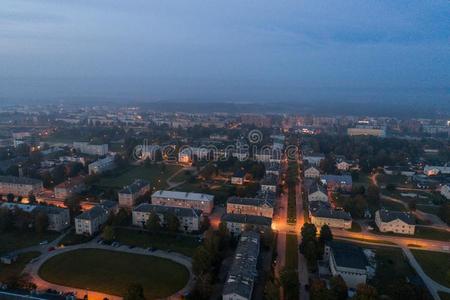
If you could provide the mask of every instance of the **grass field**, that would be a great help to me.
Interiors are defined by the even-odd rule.
[[[150,247],[157,248],[163,250],[171,250],[183,254],[187,256],[192,256],[195,250],[200,244],[196,238],[188,236],[180,235],[173,235],[161,233],[159,234],[150,234],[147,232],[137,230],[118,228],[116,228],[115,232],[116,240],[123,244],[130,245],[138,247],[146,248]]]
[[[37,245],[41,242],[46,240],[49,241],[53,240],[60,234],[56,232],[47,232],[40,236],[32,231],[8,231],[10,232],[0,233],[0,255],[12,251],[32,246]]]
[[[299,252],[297,236],[288,234],[287,236],[286,234],[286,255],[285,268],[291,270],[295,270],[293,271],[298,272],[298,252]],[[290,290],[285,290],[285,299],[298,299],[299,297],[299,290],[297,285],[297,288],[289,289]]]
[[[131,184],[135,179],[144,179],[149,181],[152,188],[157,189],[162,189],[166,187],[166,180],[173,174],[181,168],[180,166],[174,165],[154,164],[156,165],[144,166],[133,166],[126,169],[126,170],[119,173],[114,173],[113,175],[102,178],[97,185],[101,187],[109,187],[113,188],[120,189],[127,185]]]
[[[45,280],[53,283],[77,288],[93,290],[115,295],[123,296],[131,283],[138,283],[143,286],[146,299],[150,299],[163,298],[171,295],[184,287],[188,280],[189,276],[188,270],[183,266],[169,260],[155,257],[95,249],[82,249],[64,253],[53,257],[43,264],[39,271],[39,276]]]
[[[447,253],[433,252],[422,250],[418,250],[412,249],[411,251],[427,275],[437,282],[445,286],[450,287],[450,278],[448,278],[450,267],[450,254]]]
[[[72,231],[66,235],[58,244],[58,245],[62,245],[67,246],[80,244],[89,242],[90,241],[95,237],[91,236],[77,235],[74,230],[70,230]]]
[[[17,261],[10,265],[6,265],[4,264],[0,265],[0,282],[4,281],[11,277],[15,277],[21,274],[21,273],[27,264],[33,259],[39,256],[41,252],[33,251],[32,252],[28,252],[20,254],[18,257]]]

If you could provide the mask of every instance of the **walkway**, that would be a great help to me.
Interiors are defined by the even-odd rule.
[[[107,245],[100,245],[93,241],[86,243],[57,249],[51,252],[47,252],[31,262],[26,266],[23,272],[29,274],[39,290],[53,289],[65,293],[74,292],[78,298],[81,298],[88,293],[89,299],[100,300],[107,298],[110,300],[120,300],[122,297],[99,292],[59,285],[48,282],[39,277],[38,272],[39,268],[49,259],[62,253],[80,249],[98,249],[121,252],[135,254],[153,256],[168,259],[180,264],[187,268],[190,274],[188,283],[186,284],[184,288],[166,299],[179,299],[193,288],[195,280],[192,270],[192,263],[191,258],[185,256],[177,253],[170,253],[160,250],[150,252],[141,248],[135,248],[131,249],[126,246],[122,246],[117,248]]]

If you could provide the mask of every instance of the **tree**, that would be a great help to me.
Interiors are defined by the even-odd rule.
[[[41,235],[47,230],[49,223],[48,215],[44,212],[43,211],[39,211],[35,216],[35,218],[34,223],[36,232],[40,235]]]
[[[192,299],[209,299],[212,293],[213,289],[213,282],[212,275],[209,273],[203,273],[199,275],[198,275],[194,289],[192,297]]]
[[[304,253],[306,245],[309,241],[317,242],[317,236],[316,238],[317,233],[317,229],[314,224],[309,223],[305,223],[301,229],[301,232],[302,242],[300,246],[300,250],[303,254]]]
[[[145,300],[143,286],[137,283],[134,283],[129,285],[123,299],[126,300]]]
[[[35,204],[37,203],[36,196],[32,194],[30,196],[29,194],[28,201],[29,199],[29,204]]]
[[[7,196],[7,202],[13,202],[15,197],[14,194],[10,193],[8,193]]]
[[[326,286],[325,282],[322,280],[318,279],[314,279],[311,281],[310,290],[310,299],[313,300],[329,300],[330,298],[330,293]]]
[[[298,287],[299,289],[298,272],[294,269],[292,269],[284,268],[281,273],[280,276],[280,281],[285,291],[286,295],[286,299],[293,299],[297,298],[298,300]]]
[[[369,185],[368,189],[367,190],[367,198],[368,202],[374,205],[378,206],[380,199],[380,189],[375,185]]]
[[[267,280],[264,289],[264,299],[267,300],[279,300],[280,298],[280,293],[279,286],[272,280]]]
[[[331,230],[329,226],[325,224],[321,227],[319,240],[322,244],[323,245],[328,242],[332,241],[333,240],[333,236]]]
[[[331,294],[332,294],[334,299],[337,300],[346,300],[348,297],[348,288],[345,282],[342,277],[338,275],[331,278],[330,283]]]
[[[167,228],[170,232],[177,232],[180,226],[180,224],[179,220],[175,214],[170,213],[165,216],[165,220]]]
[[[201,222],[201,231],[204,231],[210,228],[210,219],[206,216],[204,216]]]
[[[156,213],[152,212],[151,212],[149,216],[149,218],[146,223],[146,228],[152,233],[159,232],[161,229],[161,221],[159,217]]]
[[[0,208],[0,232],[5,232],[13,227],[13,218],[11,213],[9,209],[7,208]]]
[[[411,199],[413,200],[409,201],[408,206],[408,208],[412,211],[416,211],[417,205],[417,201],[415,199]]]
[[[114,230],[112,226],[106,225],[108,226],[105,226],[102,232],[102,236],[101,234],[102,239],[106,241],[106,242],[110,242],[113,241],[115,233],[114,234]]]
[[[372,286],[365,284],[358,284],[355,296],[351,299],[358,300],[377,300],[378,298],[378,294],[376,289]]]
[[[205,247],[206,246],[200,245],[202,246],[197,247],[194,253],[192,260],[192,265],[193,273],[198,276],[200,274],[208,272],[211,268],[213,262],[213,258],[210,253]]]

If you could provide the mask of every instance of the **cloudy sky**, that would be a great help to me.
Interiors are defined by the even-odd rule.
[[[298,0],[126,0],[0,0],[0,99],[64,99],[171,100],[244,101],[319,100],[402,101],[413,99],[423,101],[439,99],[450,102],[450,4],[448,0],[419,1],[365,0],[308,1]]]

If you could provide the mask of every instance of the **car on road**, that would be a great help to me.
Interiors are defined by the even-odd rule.
[[[46,240],[41,242],[40,241],[39,245],[44,245],[48,244],[48,241]]]

